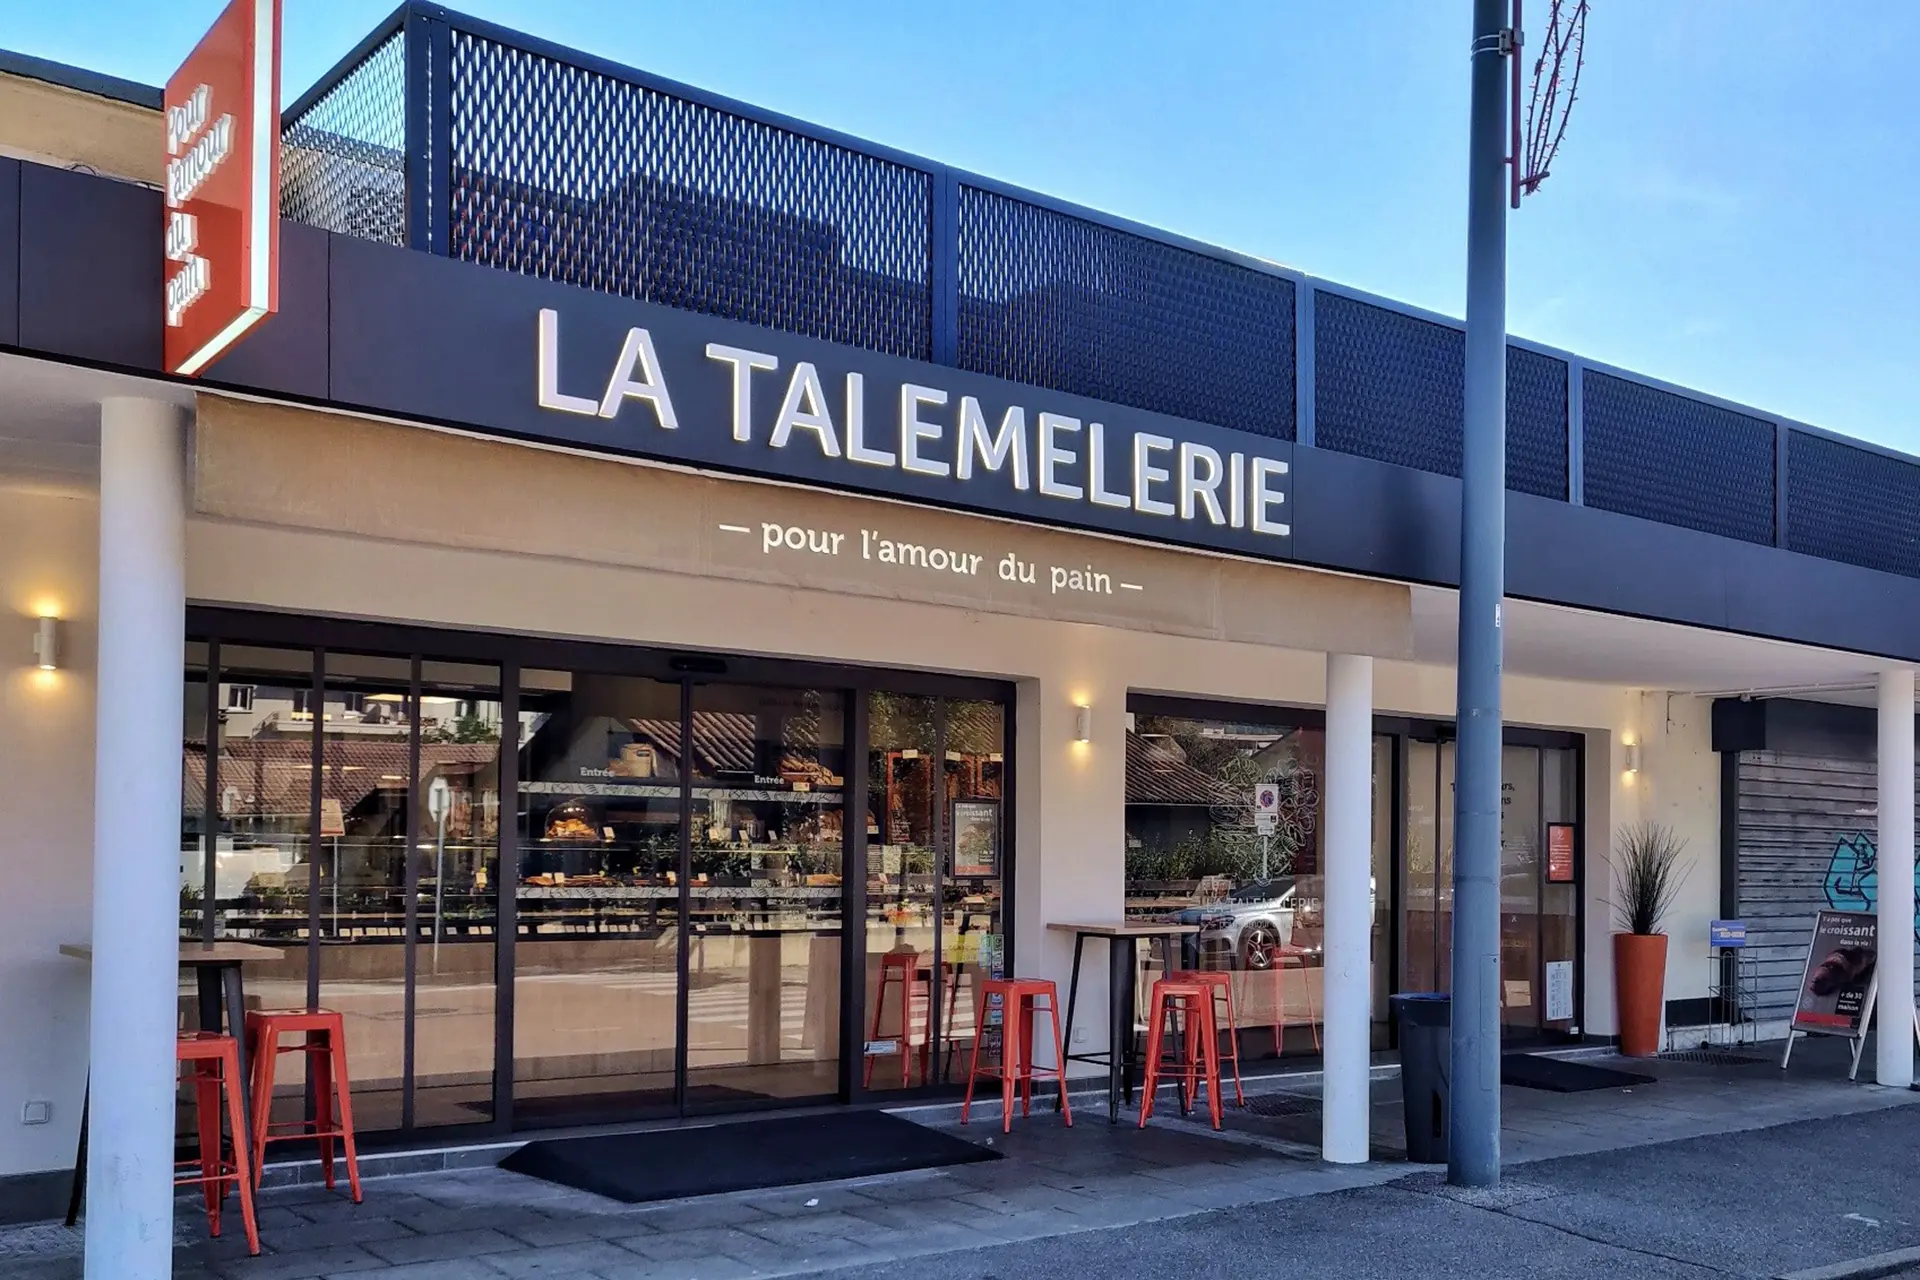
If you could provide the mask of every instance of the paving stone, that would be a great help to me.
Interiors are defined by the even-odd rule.
[[[480,1258],[452,1258],[408,1263],[386,1268],[365,1276],[355,1276],[354,1280],[500,1280],[500,1273]]]
[[[635,1256],[619,1266],[604,1266],[595,1273],[603,1280],[735,1280],[740,1277],[766,1276],[768,1271],[722,1255],[698,1259],[670,1260],[653,1260]]]
[[[315,1277],[374,1270],[385,1265],[385,1260],[369,1252],[361,1245],[333,1245],[284,1254],[267,1253],[255,1258],[244,1255],[215,1264],[212,1269],[230,1280],[310,1280]]]
[[[747,1221],[758,1221],[771,1216],[752,1205],[736,1199],[718,1196],[643,1208],[637,1216],[647,1226],[663,1232],[668,1232],[715,1227],[735,1226]]]
[[[779,1268],[792,1252],[761,1237],[730,1227],[710,1227],[621,1239],[615,1242],[641,1256],[659,1261],[677,1261],[717,1255],[725,1255],[747,1263]]]
[[[363,1243],[409,1238],[418,1233],[388,1217],[360,1216],[317,1222],[301,1221],[295,1226],[269,1226],[261,1223],[259,1231],[263,1245],[278,1253],[292,1253],[321,1246]],[[234,1228],[227,1227],[228,1234],[234,1234]]]
[[[526,1248],[520,1242],[500,1232],[489,1229],[444,1232],[427,1235],[414,1234],[408,1237],[367,1243],[364,1247],[370,1252],[390,1263],[408,1263],[468,1257],[520,1250]]]
[[[613,1242],[594,1240],[490,1256],[488,1261],[499,1273],[511,1277],[544,1277],[555,1276],[576,1277],[587,1274],[602,1274],[606,1268],[631,1264],[635,1256],[633,1252]]]

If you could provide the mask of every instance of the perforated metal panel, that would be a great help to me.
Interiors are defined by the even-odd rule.
[[[1697,400],[1589,369],[1583,383],[1583,444],[1584,502],[1589,506],[1758,543],[1774,541],[1776,434],[1774,424]]]
[[[1568,495],[1568,369],[1565,361],[1508,344],[1506,372],[1506,487],[1511,490],[1565,501]]]
[[[1454,477],[1461,475],[1464,410],[1464,334],[1458,329],[1322,290],[1315,298],[1315,445]],[[1567,495],[1567,379],[1565,362],[1509,345],[1507,367],[1507,488],[1564,500]]]
[[[930,177],[926,173],[586,69],[528,53],[456,29],[452,36],[450,253],[457,258],[902,356],[928,358],[931,344]]]
[[[405,34],[398,31],[364,58],[353,71],[282,129],[281,212],[287,218],[335,232],[397,245],[405,243]]]
[[[1795,430],[1788,439],[1786,541],[1792,550],[1907,576],[1920,576],[1920,464]]]
[[[1294,285],[1290,280],[964,184],[958,193],[958,364],[962,369],[1292,440],[1295,420]]]

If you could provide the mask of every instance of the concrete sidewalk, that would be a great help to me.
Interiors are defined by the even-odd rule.
[[[246,1258],[235,1221],[222,1241],[208,1241],[199,1206],[184,1200],[177,1218],[176,1276],[281,1280],[353,1274],[385,1280],[445,1280],[552,1275],[610,1280],[792,1274],[975,1250],[1379,1186],[1408,1177],[1410,1165],[1388,1159],[1364,1166],[1331,1166],[1317,1160],[1317,1100],[1312,1077],[1280,1077],[1256,1084],[1253,1110],[1228,1109],[1227,1132],[1217,1135],[1164,1104],[1147,1130],[1110,1125],[1091,1096],[1070,1131],[1042,1109],[1003,1138],[991,1106],[962,1130],[951,1107],[918,1109],[911,1118],[993,1145],[1005,1160],[876,1179],[631,1206],[488,1167],[370,1180],[364,1206],[309,1185],[267,1190],[260,1199],[264,1257]],[[1657,1085],[1574,1094],[1504,1089],[1506,1163],[1516,1171],[1533,1162],[1756,1129],[1789,1122],[1905,1107],[1920,1095],[1853,1084],[1811,1057],[1786,1078],[1768,1060],[1731,1068],[1670,1062],[1614,1064],[1660,1076]],[[48,1225],[0,1232],[0,1276],[50,1280],[78,1276],[79,1233]],[[1376,1082],[1375,1148],[1390,1154],[1398,1140],[1397,1080]]]

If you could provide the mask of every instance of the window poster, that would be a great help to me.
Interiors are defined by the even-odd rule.
[[[1548,856],[1546,878],[1548,883],[1573,883],[1575,879],[1575,825],[1571,823],[1549,823],[1547,827]]]
[[[959,877],[990,877],[997,874],[999,858],[999,803],[995,801],[957,801],[952,804],[953,874]]]

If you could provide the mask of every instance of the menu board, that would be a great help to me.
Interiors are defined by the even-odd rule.
[[[1799,1030],[1833,1035],[1859,1036],[1872,1006],[1877,974],[1877,918],[1874,914],[1825,910],[1819,911],[1803,972],[1792,1025]]]
[[[1547,828],[1547,864],[1546,879],[1548,883],[1575,883],[1575,823],[1548,823]]]

